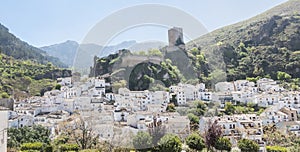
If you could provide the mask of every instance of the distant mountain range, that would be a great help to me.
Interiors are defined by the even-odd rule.
[[[25,60],[29,60],[37,62],[37,63],[46,64],[49,62],[59,67],[66,67],[66,65],[59,61],[59,59],[55,57],[49,55],[44,51],[29,44],[21,40],[14,35],[10,33],[8,28],[7,28],[1,24],[0,25],[0,53],[2,53],[6,55],[14,57],[16,59]]]
[[[134,40],[130,41],[125,41],[116,45],[105,46],[105,47],[95,44],[80,44],[74,41],[72,41],[68,40],[68,41],[61,43],[48,46],[41,47],[40,49],[44,50],[46,52],[51,56],[59,58],[62,62],[70,67],[73,65],[75,57],[77,52],[78,54],[77,56],[81,58],[79,59],[84,59],[84,61],[79,61],[82,63],[79,63],[85,67],[88,67],[92,65],[94,56],[103,57],[115,53],[119,50],[124,49],[129,49],[133,52],[138,51],[147,51],[151,49],[157,48],[158,49],[166,45],[165,43],[157,41],[150,41],[138,43]]]

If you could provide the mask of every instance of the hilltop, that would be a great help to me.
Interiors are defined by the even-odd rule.
[[[290,0],[263,13],[247,20],[231,25],[218,29],[210,33],[200,37],[192,41],[187,44],[192,59],[196,58],[191,53],[203,52],[208,59],[210,66],[210,72],[214,71],[216,67],[220,67],[226,71],[228,81],[240,79],[244,79],[247,77],[270,77],[277,80],[277,72],[282,71],[288,73],[294,78],[300,78],[300,50],[300,0]]]
[[[66,65],[59,61],[59,59],[55,57],[53,57],[49,55],[45,52],[21,40],[11,33],[10,33],[8,28],[7,28],[1,24],[0,25],[0,53],[2,53],[6,55],[14,57],[15,59],[26,60],[30,60],[39,63],[44,64],[48,64],[46,63],[50,62],[54,65],[60,67],[66,67],[64,66]]]

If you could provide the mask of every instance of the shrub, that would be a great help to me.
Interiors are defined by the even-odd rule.
[[[33,143],[25,143],[21,145],[21,149],[22,151],[25,150],[33,150],[42,151],[43,147],[43,143],[39,142],[35,142]]]
[[[76,144],[64,144],[60,145],[60,150],[63,151],[78,151],[79,150],[79,146]]]
[[[287,148],[279,146],[268,146],[266,147],[267,151],[268,152],[287,152]]]

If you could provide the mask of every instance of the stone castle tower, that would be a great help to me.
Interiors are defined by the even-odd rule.
[[[177,46],[182,45],[184,45],[183,36],[183,32],[182,28],[178,27],[174,27],[170,29],[169,28],[168,33],[169,47]]]

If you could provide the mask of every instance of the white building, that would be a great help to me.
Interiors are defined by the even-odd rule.
[[[296,135],[298,137],[300,137],[300,122],[298,121],[290,121],[288,122],[280,122],[276,124],[276,126],[280,132],[282,132],[284,134],[292,133]]]
[[[34,122],[34,117],[31,115],[20,115],[17,117],[9,120],[9,127],[17,128],[19,127],[23,127],[27,126],[28,127],[33,126]]]
[[[256,114],[244,114],[240,115],[236,115],[228,116],[228,115],[220,117],[202,117],[199,122],[199,127],[200,133],[204,133],[208,126],[208,121],[211,120],[211,122],[217,121],[218,125],[222,127],[223,132],[223,136],[228,137],[233,145],[236,145],[238,140],[242,138],[253,140],[259,143],[263,143],[262,139],[263,135],[262,121],[261,121],[260,117],[255,115]]]
[[[0,107],[1,108],[0,111],[0,123],[1,121],[0,126],[0,151],[2,152],[6,152],[7,150],[7,136],[8,120],[8,113],[6,109],[7,108],[4,108]]]
[[[215,84],[215,91],[220,92],[221,92],[236,91],[234,85],[234,83],[232,82],[219,82]]]
[[[186,117],[188,116],[174,116],[172,117],[167,117],[169,118],[165,121],[166,127],[166,129],[168,133],[176,134],[177,135],[183,139],[187,137],[190,133],[190,120]]]
[[[57,78],[57,83],[63,86],[71,86],[72,84],[72,78],[70,77],[67,77],[63,78]]]

